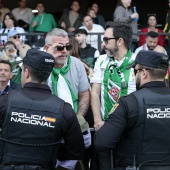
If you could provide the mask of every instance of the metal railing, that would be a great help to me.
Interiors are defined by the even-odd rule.
[[[25,42],[23,43],[29,44],[29,45],[33,43],[35,42],[33,41],[38,41],[37,40],[45,37],[45,33],[41,33],[35,32],[37,33],[22,33],[19,35],[25,35]],[[88,33],[88,36],[95,35],[99,36],[98,37],[98,43],[97,41],[98,45],[98,50],[101,51],[101,47],[102,39],[101,39],[104,34],[104,31],[103,33],[99,33],[95,32],[97,33]],[[170,37],[170,33],[159,33],[157,34],[163,36],[167,37],[166,36]],[[134,33],[134,35],[139,35],[137,36],[143,35],[147,35],[147,33],[143,33],[139,32],[140,33]],[[5,33],[1,34],[0,33],[0,37],[3,36],[7,36],[7,34],[3,34]],[[74,35],[71,33],[69,33],[69,35]],[[35,39],[33,40],[32,41],[31,43],[31,38],[32,39]],[[1,41],[1,37],[0,39]]]

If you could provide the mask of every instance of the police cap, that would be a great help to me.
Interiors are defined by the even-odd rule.
[[[163,53],[158,52],[154,51],[151,51],[141,50],[137,55],[135,60],[130,67],[135,67],[136,64],[141,64],[139,65],[147,66],[153,68],[161,69],[166,70],[168,69],[168,56]]]
[[[51,54],[41,51],[40,51],[37,49],[29,49],[26,54],[26,55],[23,59],[23,64],[25,64],[31,67],[32,68],[36,69],[40,71],[46,71],[51,72],[54,66],[54,61],[55,61],[53,56]]]

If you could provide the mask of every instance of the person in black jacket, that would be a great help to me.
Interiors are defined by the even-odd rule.
[[[136,78],[136,85],[138,90],[134,92],[127,96],[120,98],[118,104],[115,105],[109,117],[105,122],[103,126],[95,133],[95,146],[98,151],[102,151],[113,148],[117,147],[117,165],[118,169],[122,170],[126,167],[139,170],[163,170],[170,169],[170,144],[169,146],[170,140],[169,134],[170,132],[170,126],[169,122],[170,114],[170,91],[165,86],[164,78],[167,72],[168,64],[168,57],[163,53],[152,51],[140,51],[137,56],[135,61],[130,67],[134,66],[134,71]]]
[[[54,58],[51,54],[33,49],[29,49],[23,60],[22,71],[22,83],[23,89],[11,91],[6,98],[3,96],[7,103],[4,107],[0,106],[0,111],[1,119],[0,125],[2,128],[2,139],[5,143],[3,153],[1,153],[1,167],[6,169],[39,170],[53,170],[57,159],[62,160],[76,159],[77,160],[81,159],[85,148],[83,138],[77,118],[75,113],[69,103],[66,103],[61,99],[56,96],[51,94],[51,91],[46,82],[54,66]],[[62,139],[64,139],[65,143],[61,143]]]
[[[100,54],[98,50],[90,45],[91,44],[87,44],[86,41],[88,33],[87,32],[85,29],[77,29],[74,34],[81,48],[81,54],[80,58],[85,62],[92,68],[94,68],[94,64],[96,59]]]

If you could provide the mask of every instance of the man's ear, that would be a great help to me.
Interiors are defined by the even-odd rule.
[[[47,51],[49,47],[48,45],[45,45],[44,48],[46,52],[47,52]]]
[[[148,78],[149,74],[147,71],[148,70],[143,69],[141,75],[143,79],[144,79]]]
[[[30,76],[30,74],[28,70],[29,69],[25,69],[24,71],[24,75],[27,80]]]

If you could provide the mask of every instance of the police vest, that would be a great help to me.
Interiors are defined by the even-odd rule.
[[[7,113],[5,119],[4,123],[4,127],[2,128],[2,132],[4,140],[8,140],[5,142],[4,153],[2,163],[5,164],[28,164],[44,166],[51,166],[55,164],[57,156],[58,147],[63,135],[62,128],[62,116],[64,104],[64,101],[53,95],[49,95],[48,99],[40,100],[34,100],[27,97],[23,94],[22,90],[18,90],[11,93],[9,95],[6,113]]]
[[[122,157],[120,164],[133,164],[134,160],[134,155],[136,159],[136,164],[140,164],[146,161],[152,165],[156,163],[168,165],[166,164],[170,163],[170,136],[169,138],[170,130],[170,94],[160,94],[154,92],[149,89],[145,88],[131,94],[137,99],[138,105],[138,116],[136,121],[135,126],[127,131],[124,137],[118,146],[118,155]],[[156,161],[148,161],[150,160],[158,160]]]

